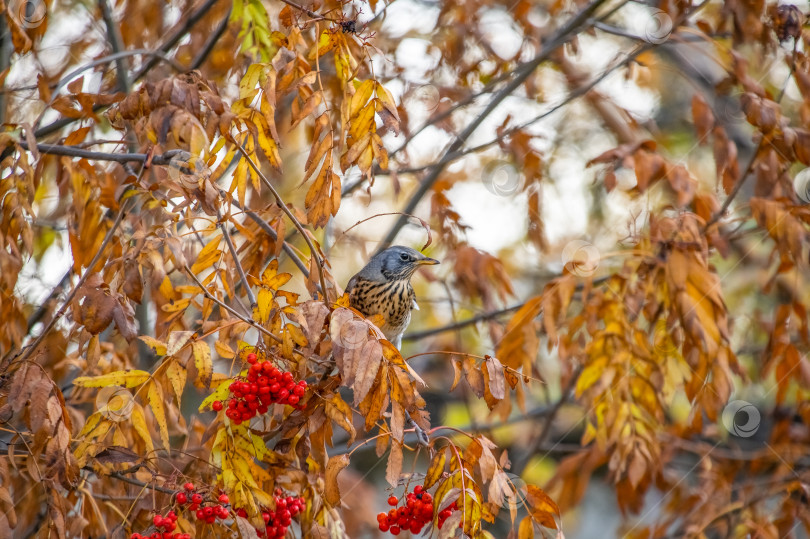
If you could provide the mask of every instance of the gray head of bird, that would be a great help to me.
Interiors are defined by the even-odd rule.
[[[409,247],[403,246],[392,246],[374,256],[358,275],[370,280],[382,281],[408,280],[420,266],[440,264],[437,260],[428,257]]]

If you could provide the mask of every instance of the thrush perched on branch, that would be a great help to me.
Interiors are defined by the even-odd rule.
[[[399,349],[402,336],[411,319],[411,311],[418,308],[415,299],[415,294],[410,282],[411,277],[420,266],[439,264],[437,260],[425,256],[412,248],[401,246],[393,246],[374,256],[363,269],[350,279],[346,289],[349,294],[351,306],[367,317],[379,314],[383,317],[384,323],[380,328],[386,338]]]

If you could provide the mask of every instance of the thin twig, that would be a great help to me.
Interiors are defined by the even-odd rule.
[[[116,25],[111,8],[107,0],[97,0],[107,29],[107,36],[114,53],[120,53],[125,49],[120,31],[118,25]],[[129,78],[128,67],[124,56],[115,59],[116,67],[116,74],[119,86],[127,95],[131,90],[131,81]]]
[[[115,220],[105,236],[101,245],[88,265],[86,270],[77,283],[68,295],[60,308],[31,345],[27,346],[17,360],[21,362],[29,358],[33,352],[40,344],[57,322],[66,312],[76,294],[86,281],[89,276],[93,273],[93,269],[97,264],[121,222],[133,198],[131,197],[123,201]],[[145,166],[141,172],[145,171]]]
[[[211,300],[234,316],[253,327],[259,331],[270,337],[278,343],[282,343],[282,339],[271,332],[255,321],[246,317],[214,296],[207,289],[191,270],[188,266],[184,266],[183,268],[186,272],[195,282],[201,290],[204,295]]]
[[[151,55],[153,59],[149,61],[133,75],[132,81],[137,81],[144,77],[161,59],[175,65],[179,65],[165,55],[191,30],[197,21],[205,15],[218,0],[208,0],[205,4],[189,16],[183,19],[183,25],[176,31],[156,50],[134,52],[136,51],[122,51],[121,55],[144,54]],[[77,118],[62,118],[34,131],[37,139],[47,136],[77,121]],[[93,111],[97,112],[106,107],[106,105],[93,105]],[[178,68],[180,72],[187,71],[182,66]]]
[[[150,154],[142,153],[119,153],[99,152],[87,150],[74,146],[68,146],[55,144],[37,143],[37,148],[41,153],[54,155],[58,155],[121,163],[138,162],[145,163]],[[160,155],[153,155],[150,162],[153,165],[169,165],[183,150],[170,150]],[[26,150],[30,150],[28,143],[25,141],[20,141],[16,144]]]
[[[252,309],[256,309],[257,303],[256,298],[247,280],[247,278],[228,230],[228,221],[222,222],[222,217],[221,212],[217,209],[217,214],[219,225],[234,262],[238,273],[245,289]]]
[[[444,156],[450,155],[461,149],[466,141],[481,124],[500,104],[507,97],[524,82],[534,72],[536,68],[548,59],[554,51],[574,37],[570,34],[576,31],[582,23],[590,18],[593,13],[606,0],[594,0],[561,28],[555,34],[548,42],[543,44],[541,52],[533,59],[515,73],[515,77],[492,97],[483,111],[461,132],[444,152]],[[403,210],[404,214],[412,214],[421,200],[433,186],[440,176],[446,165],[437,163],[420,185]],[[401,228],[407,223],[407,217],[401,215],[378,248],[378,253],[390,246]]]
[[[195,70],[200,67],[210,54],[218,41],[227,29],[232,11],[232,6],[228,8],[228,12],[222,19],[214,31],[209,37],[199,54],[195,58],[190,67],[190,70]]]
[[[581,367],[578,367],[573,373],[569,382],[562,390],[560,397],[546,417],[545,422],[541,431],[529,444],[526,452],[519,461],[517,458],[512,468],[512,472],[518,475],[521,474],[533,455],[544,443],[546,438],[550,432],[553,423],[559,411],[567,402],[576,384],[581,372]]]
[[[327,296],[327,290],[324,277],[324,263],[303,226],[293,214],[287,206],[278,192],[269,180],[261,171],[241,144],[236,141],[236,146],[249,163],[251,167],[270,191],[281,209],[301,234],[310,249],[311,256],[315,261],[319,269],[319,278],[322,291],[323,300],[331,310]]]
[[[753,152],[744,171],[734,186],[732,190],[726,198],[720,208],[707,222],[703,229],[705,231],[709,229],[713,225],[724,215],[726,211],[745,183],[751,172],[759,152],[762,146],[763,139],[761,137],[760,140]]]
[[[207,0],[201,7],[186,18],[181,18],[183,24],[170,36],[165,41],[157,50],[167,53],[187,34],[200,19],[202,19],[218,0]],[[139,69],[133,77],[133,80],[139,80],[153,68],[157,64],[156,60],[152,60]]]
[[[336,19],[324,16],[314,12],[290,0],[280,0],[284,3],[304,13],[310,17],[314,21],[326,20],[335,23],[339,23],[340,21]]]

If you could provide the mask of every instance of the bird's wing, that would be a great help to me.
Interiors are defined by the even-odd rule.
[[[414,310],[419,310],[419,308],[418,304],[415,299],[416,298],[412,298],[411,308]]]

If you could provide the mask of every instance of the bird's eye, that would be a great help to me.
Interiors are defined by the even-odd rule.
[[[410,256],[406,253],[402,253],[401,252],[400,257],[401,260],[406,262],[410,260]]]

